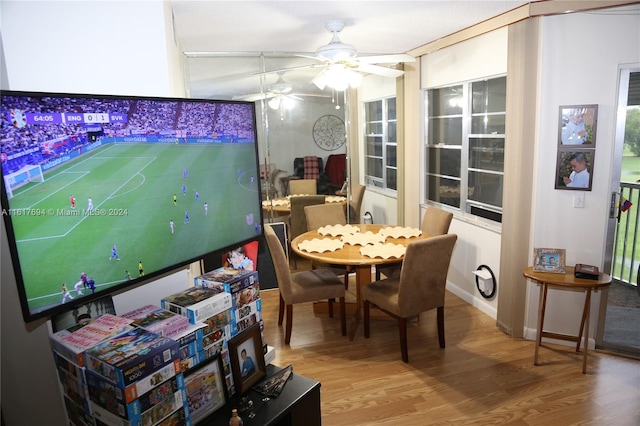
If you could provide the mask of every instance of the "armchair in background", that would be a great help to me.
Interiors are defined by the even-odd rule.
[[[315,179],[317,187],[316,194],[327,194],[327,185],[330,179],[325,175],[323,167],[323,161],[321,157],[309,156],[304,157],[299,157],[294,159],[294,174],[301,179]]]

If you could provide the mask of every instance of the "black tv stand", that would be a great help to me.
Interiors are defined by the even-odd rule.
[[[299,375],[294,372],[291,376],[278,397],[265,400],[265,396],[251,389],[246,396],[252,400],[255,417],[251,418],[241,412],[244,426],[321,426],[320,397],[320,382]],[[208,426],[228,426],[232,408],[239,408],[239,397],[232,397],[230,402],[217,412],[206,418],[198,424]],[[281,368],[271,365],[267,365],[267,377],[275,373]]]

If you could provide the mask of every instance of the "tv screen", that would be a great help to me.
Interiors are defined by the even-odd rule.
[[[2,91],[0,95],[0,158],[2,166],[2,210],[25,322],[47,317],[108,293],[147,281],[219,251],[257,238],[263,232],[254,104],[249,102],[83,95]]]

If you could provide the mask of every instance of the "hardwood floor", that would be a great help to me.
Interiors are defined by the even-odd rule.
[[[277,325],[278,289],[262,291],[265,342],[277,349],[274,364],[282,367],[292,364],[295,372],[321,382],[322,415],[323,425],[553,425],[597,425],[640,426],[640,361],[590,351],[587,374],[581,374],[581,357],[571,347],[545,344],[540,350],[540,366],[533,366],[534,342],[508,337],[496,328],[494,320],[452,294],[447,292],[445,311],[446,349],[438,347],[435,310],[421,314],[418,322],[409,328],[409,365],[401,361],[396,321],[384,319],[372,319],[371,338],[364,339],[362,323],[353,341],[341,336],[338,312],[332,319],[324,313],[315,313],[311,303],[294,305],[292,340],[290,346],[284,346],[284,328]]]

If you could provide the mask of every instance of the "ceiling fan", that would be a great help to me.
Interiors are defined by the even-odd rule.
[[[414,57],[408,54],[389,54],[366,56],[358,56],[355,46],[342,43],[338,34],[345,26],[345,22],[338,20],[326,22],[326,27],[333,35],[330,43],[317,48],[315,56],[299,54],[297,56],[313,59],[320,63],[283,69],[287,70],[322,67],[321,71],[311,80],[321,91],[328,86],[337,91],[343,91],[350,87],[357,87],[361,81],[364,74],[372,74],[395,78],[402,75],[403,71],[378,64],[395,64],[415,61]],[[284,71],[282,70],[264,72],[263,74]]]
[[[239,96],[234,96],[233,99],[248,101],[256,101],[265,99],[269,99],[268,104],[272,109],[277,109],[283,106],[289,106],[296,100],[303,100],[303,97],[309,96],[322,97],[327,97],[326,95],[307,93],[293,93],[293,86],[284,81],[283,77],[284,71],[277,71],[278,77],[276,82],[268,86],[266,92]]]

